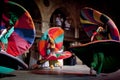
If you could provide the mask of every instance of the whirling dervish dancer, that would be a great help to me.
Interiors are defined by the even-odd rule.
[[[54,63],[56,63],[61,69],[62,67],[58,60],[61,59],[69,58],[72,54],[71,52],[67,51],[63,51],[63,47],[64,33],[63,29],[59,27],[53,27],[51,28],[50,28],[42,35],[38,44],[38,48],[39,52],[42,57],[42,59],[40,60],[38,60],[37,64],[33,65],[34,69],[36,67],[38,67],[38,65],[42,64],[47,61],[49,61],[49,65],[51,69],[54,69]]]
[[[1,12],[0,13],[0,32],[1,30],[0,37],[1,47],[2,47],[0,53],[0,74],[5,73],[9,73],[13,71],[18,69],[20,67],[23,69],[27,69],[28,67],[28,65],[23,61],[18,58],[18,56],[22,55],[23,54],[30,48],[34,41],[35,37],[35,27],[33,23],[33,21],[29,13],[25,8],[18,4],[14,2],[6,0],[0,0],[1,5],[0,6],[3,6],[1,7],[0,8]],[[4,47],[1,45],[5,45],[5,47]],[[7,71],[4,71],[5,69]],[[3,68],[4,70],[2,70]]]
[[[120,63],[118,63],[119,58],[120,58],[117,53],[119,52],[120,45],[120,41],[119,30],[118,30],[116,25],[115,24],[112,20],[111,18],[110,18],[106,15],[96,10],[89,7],[82,8],[80,18],[81,24],[84,30],[90,39],[91,41],[87,43],[72,47],[70,47],[70,51],[71,49],[83,62],[85,64],[90,67],[90,72],[92,75],[92,70],[96,70],[97,74],[104,73],[108,73],[113,72],[119,69],[120,67]],[[94,30],[94,34],[93,32]]]

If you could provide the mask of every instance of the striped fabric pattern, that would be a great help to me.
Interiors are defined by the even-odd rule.
[[[31,46],[33,44],[35,37],[36,33],[35,32],[35,27],[31,16],[27,10],[25,8],[18,4],[14,2],[10,1],[7,1],[3,4],[5,4],[4,9],[2,13],[2,17],[1,21],[0,30],[3,29],[5,29],[7,24],[11,26],[11,27],[14,26],[14,31],[8,39],[8,43],[7,52],[8,53],[14,56],[18,56],[25,53]]]
[[[54,60],[67,58],[71,56],[71,53],[69,51],[65,51],[60,53],[57,53],[51,56],[50,57],[47,53],[47,47],[49,43],[49,39],[53,44],[54,46],[55,44],[55,49],[54,47],[55,51],[55,52],[59,52],[63,47],[64,33],[63,29],[59,27],[54,27],[50,28],[42,35],[38,44],[38,49],[41,56],[45,59],[50,60]]]
[[[92,34],[92,31],[97,29],[97,27],[105,25],[107,25],[110,31],[110,35],[112,39],[116,40],[120,40],[119,33],[119,31],[113,20],[105,14],[98,11],[89,7],[83,7],[85,8],[81,9],[80,19],[81,23],[82,26],[85,31],[90,38]]]

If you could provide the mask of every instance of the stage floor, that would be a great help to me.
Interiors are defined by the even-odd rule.
[[[85,65],[77,65],[73,66],[63,66],[63,67],[61,70],[59,67],[55,67],[55,69],[54,70],[50,70],[49,68],[42,69],[28,70],[17,70],[14,72],[13,72],[9,75],[4,76],[1,78],[0,79],[1,80],[120,80],[120,70],[117,70],[119,71],[113,73],[109,73],[107,76],[103,75],[105,76],[97,75],[98,76],[94,75],[89,75],[89,72],[90,68]],[[94,73],[95,75],[95,70]]]

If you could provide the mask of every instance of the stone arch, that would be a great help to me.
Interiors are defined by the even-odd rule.
[[[52,14],[50,18],[50,27],[56,26],[55,23],[55,21],[54,20],[57,14],[62,14],[60,15],[64,18],[62,19],[65,20],[65,17],[69,15],[69,14],[66,8],[62,7],[60,7],[56,9],[55,10]]]
[[[69,10],[67,8],[63,7],[58,7],[60,8],[55,9],[50,18],[50,27],[55,27],[56,25],[55,24],[55,20],[54,22],[56,15],[56,14],[60,13],[63,18],[63,19],[63,23],[64,21],[65,21],[66,17],[70,17],[71,21],[72,19],[71,29],[69,30],[65,30],[65,24],[64,26],[64,22],[63,24],[62,28],[66,31],[65,32],[65,37],[67,37],[71,38],[75,36],[75,31],[73,26],[73,22],[74,22],[71,16],[71,14]],[[66,35],[69,34],[71,35]]]

